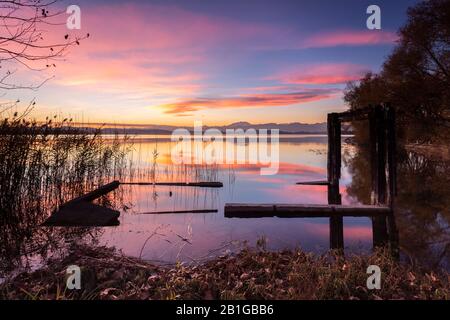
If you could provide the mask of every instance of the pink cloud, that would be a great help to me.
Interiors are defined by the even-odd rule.
[[[394,32],[383,31],[363,30],[365,31],[342,31],[322,33],[310,37],[303,43],[302,47],[308,48],[334,47],[339,46],[360,46],[369,45],[392,44],[399,38]]]
[[[265,39],[276,34],[276,30],[268,25],[243,22],[220,17],[211,17],[204,14],[193,12],[172,6],[149,4],[117,4],[104,6],[92,6],[83,17],[83,30],[90,32],[93,40],[85,45],[93,52],[109,54],[113,52],[120,55],[134,56],[144,53],[149,61],[154,59],[155,62],[183,63],[188,62],[183,58],[186,52],[193,59],[205,49],[218,44],[237,43],[245,44],[251,39]],[[178,59],[173,59],[177,49],[183,51]],[[165,60],[166,53],[172,54]],[[150,56],[146,50],[151,50]],[[98,22],[100,16],[102,23]]]
[[[164,102],[167,97],[192,97],[207,86],[204,81],[209,75],[200,69],[211,62],[212,57],[208,53],[210,49],[223,45],[244,46],[251,40],[258,39],[262,41],[276,32],[269,26],[237,21],[219,17],[212,17],[172,6],[148,4],[115,4],[111,5],[93,5],[83,11],[83,23],[81,32],[72,32],[71,36],[90,34],[89,39],[81,41],[81,45],[71,48],[68,58],[64,63],[57,62],[55,83],[64,86],[78,87],[82,90],[139,97],[153,105]],[[60,32],[49,33],[49,42],[59,42],[68,31],[61,27]]]
[[[280,81],[284,83],[295,84],[315,84],[319,85],[324,84],[338,84],[345,83],[349,81],[359,80],[366,72],[370,71],[370,69],[364,66],[345,63],[325,63],[323,64],[319,64],[294,68],[297,70],[291,71],[291,70],[269,78],[268,79]]]
[[[226,109],[231,108],[256,108],[265,107],[286,106],[303,103],[317,101],[329,98],[336,92],[332,89],[309,89],[307,90],[290,93],[244,94],[236,97],[214,98],[202,98],[190,99],[162,105],[160,107],[164,109],[167,114],[185,115],[184,114],[201,110],[222,108]]]

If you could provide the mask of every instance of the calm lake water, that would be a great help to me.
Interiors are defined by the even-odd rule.
[[[179,174],[184,169],[175,169],[169,158],[174,144],[166,137],[135,137],[134,150],[130,157],[133,161],[135,172],[133,181],[149,181],[149,170],[155,167],[155,181],[195,181],[207,176],[212,176],[223,183],[225,187],[217,189],[188,187],[150,186],[132,186],[122,185],[116,193],[122,198],[120,223],[118,227],[105,228],[99,239],[100,243],[119,248],[126,254],[158,262],[199,261],[227,251],[234,251],[246,245],[255,246],[258,240],[263,239],[268,249],[302,248],[309,251],[323,252],[329,249],[329,218],[297,218],[293,219],[273,218],[260,218],[244,219],[224,217],[224,207],[226,203],[286,203],[327,204],[327,186],[297,186],[295,182],[326,180],[327,150],[327,137],[323,135],[297,135],[281,137],[279,147],[279,169],[276,175],[260,175],[260,165],[220,165],[205,169],[196,176]],[[344,241],[348,250],[356,252],[370,249],[373,243],[370,218],[346,218],[344,222]],[[351,177],[345,165],[342,172],[341,191],[344,204],[360,202],[346,193],[346,185],[351,182]],[[144,214],[149,212],[196,209],[217,209],[218,213],[156,214]],[[344,144],[344,152],[351,153],[353,148]],[[158,154],[155,162],[153,156],[156,149]],[[251,141],[246,147],[252,148]]]
[[[235,252],[246,246],[254,247],[259,243],[271,250],[299,248],[318,253],[329,251],[329,218],[254,218],[250,219],[228,218],[224,216],[225,203],[278,203],[327,204],[327,186],[298,186],[295,182],[325,180],[327,175],[327,135],[289,135],[280,137],[279,150],[279,169],[277,174],[265,176],[260,174],[261,166],[245,164],[221,165],[172,165],[171,151],[175,144],[166,136],[134,136],[132,150],[128,157],[126,175],[122,180],[143,182],[160,181],[223,181],[223,188],[201,188],[191,187],[122,185],[101,201],[121,212],[119,226],[100,228],[45,228],[32,225],[25,244],[22,236],[20,244],[14,243],[14,234],[1,235],[9,242],[4,246],[12,246],[13,250],[5,250],[10,255],[1,257],[0,274],[26,268],[37,269],[46,258],[64,253],[65,248],[73,242],[86,242],[115,247],[125,254],[164,264],[178,262],[199,262],[229,252]],[[450,161],[400,149],[398,157],[398,193],[396,199],[395,218],[399,232],[401,258],[407,260],[412,259],[422,264],[450,269]],[[343,161],[340,188],[343,204],[370,204],[370,178],[369,153],[346,142],[349,137],[343,137],[342,150]],[[346,253],[370,252],[372,248],[372,224],[370,218],[344,218],[344,244]],[[215,209],[215,213],[150,214],[157,211],[194,210]],[[251,149],[252,141],[245,145]]]

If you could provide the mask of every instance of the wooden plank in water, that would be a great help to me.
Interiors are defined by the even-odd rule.
[[[146,185],[167,186],[177,186],[196,187],[220,188],[223,187],[223,183],[221,182],[124,182],[120,184],[127,185]]]
[[[297,182],[296,185],[321,185],[325,186],[329,185],[329,182],[324,180],[322,181],[307,181]]]
[[[94,190],[79,197],[73,199],[63,204],[62,206],[66,206],[74,203],[81,202],[89,202],[94,200],[114,190],[119,187],[120,183],[119,181],[113,181]]]
[[[139,214],[176,214],[195,213],[215,213],[219,211],[216,209],[200,209],[198,210],[185,210],[167,211],[163,211],[149,212],[145,212]]]
[[[340,205],[327,205],[305,204],[242,204],[237,203],[233,204],[225,204],[224,216],[230,218],[250,218],[273,217],[291,218],[310,217],[323,217],[342,216],[367,217],[385,215],[391,214],[391,208],[387,206],[360,205],[356,206]]]
[[[80,201],[67,204],[63,206],[56,212],[49,217],[43,224],[43,226],[52,226],[75,227],[93,227],[114,226],[119,224],[118,219],[120,215],[120,212],[109,208],[84,201]]]
[[[113,181],[79,197],[73,199],[60,206],[59,210],[53,213],[41,226],[89,227],[113,226],[119,224],[118,217],[120,216],[120,212],[109,208],[91,203],[94,200],[116,189],[120,185],[120,181]]]

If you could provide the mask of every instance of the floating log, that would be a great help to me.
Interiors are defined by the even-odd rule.
[[[113,181],[94,190],[79,197],[73,199],[63,204],[62,206],[70,205],[71,204],[84,201],[85,202],[89,202],[94,200],[114,190],[119,187],[120,183],[119,181]]]
[[[197,187],[219,188],[223,187],[223,183],[221,182],[123,182],[120,184],[127,185],[146,185],[167,186],[178,186]]]
[[[163,211],[149,212],[145,212],[139,214],[176,214],[195,213],[215,213],[219,211],[216,209],[200,209],[198,210],[183,210],[173,211],[175,210],[169,211]]]
[[[301,182],[297,182],[296,185],[321,185],[325,186],[329,185],[329,182],[327,181],[305,181]]]
[[[109,208],[84,201],[80,201],[67,204],[63,206],[56,212],[49,217],[41,226],[52,226],[75,227],[95,227],[114,226],[119,224],[118,219],[120,215],[120,212]]]
[[[357,206],[341,205],[327,205],[305,204],[225,204],[224,216],[228,218],[250,218],[273,217],[291,218],[310,217],[332,217],[336,216],[340,217],[347,216],[359,217],[384,216],[391,214],[391,208],[387,206],[383,206],[361,205]]]

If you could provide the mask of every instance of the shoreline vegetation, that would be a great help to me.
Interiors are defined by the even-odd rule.
[[[73,135],[55,134],[54,129],[63,128],[70,125],[70,119],[54,124],[55,119],[47,119],[46,123],[40,124],[25,119],[16,114],[9,119],[3,119],[0,124],[0,272],[14,270],[23,263],[23,256],[36,252],[41,252],[45,258],[47,252],[58,250],[62,240],[72,231],[56,230],[47,230],[39,227],[48,217],[64,203],[112,180],[121,179],[126,169],[125,157],[128,152],[127,137],[114,136],[112,140],[106,141],[99,135]],[[72,232],[81,237],[87,231],[79,229]]]
[[[236,255],[223,255],[202,264],[190,265],[177,264],[172,266],[158,266],[136,258],[127,257],[113,248],[85,246],[74,246],[66,257],[50,261],[46,267],[30,273],[24,272],[0,285],[0,299],[58,299],[103,299],[107,300],[128,299],[157,299],[161,300],[196,299],[341,299],[363,300],[398,299],[450,299],[450,275],[444,271],[431,271],[410,263],[400,263],[393,258],[386,249],[378,249],[370,255],[355,255],[344,257],[332,251],[322,255],[316,255],[299,250],[271,252],[265,250],[263,246],[253,249],[244,249]],[[81,290],[66,290],[66,268],[70,265],[79,265],[81,269]],[[367,267],[371,265],[378,265],[381,270],[381,290],[368,290],[366,284],[368,276]]]

